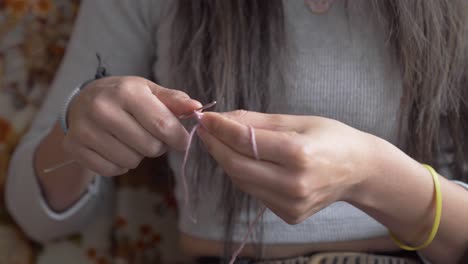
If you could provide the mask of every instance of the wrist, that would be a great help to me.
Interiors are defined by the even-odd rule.
[[[44,197],[51,209],[55,211],[62,211],[66,209],[79,199],[83,193],[87,191],[89,186],[95,178],[95,173],[94,173],[75,162],[62,168],[56,170],[45,174],[44,169],[50,167],[55,164],[59,164],[72,159],[61,147],[64,136],[63,132],[57,123],[47,136],[41,141],[37,147],[34,160],[34,165],[36,172],[38,183],[42,191]]]
[[[95,174],[87,174],[89,175],[84,175],[74,180],[70,183],[70,181],[67,177],[46,179],[42,178],[40,181],[40,186],[42,191],[43,197],[47,204],[49,208],[56,212],[63,212],[69,208],[79,200],[85,193],[89,191],[93,183],[97,179]],[[67,186],[67,184],[75,184],[74,186]]]
[[[360,160],[357,164],[358,168],[356,173],[360,179],[353,184],[349,191],[345,201],[355,205],[360,204],[365,204],[369,201],[373,201],[378,193],[374,192],[379,188],[375,188],[384,181],[389,180],[386,176],[388,172],[388,168],[392,166],[391,164],[396,158],[400,151],[394,146],[388,142],[380,138],[370,134],[365,133],[365,143],[363,147],[364,151],[361,151]]]
[[[426,238],[434,220],[433,211],[433,181],[427,169],[421,164],[390,143],[375,136],[372,147],[369,151],[368,167],[362,181],[357,184],[348,199],[347,202],[360,209],[384,225],[401,239],[409,244],[419,245],[422,240]]]

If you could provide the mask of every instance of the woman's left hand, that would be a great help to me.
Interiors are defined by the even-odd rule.
[[[262,201],[268,208],[289,224],[297,224],[336,201],[350,201],[357,190],[359,185],[372,175],[372,168],[368,168],[372,163],[375,137],[334,120],[315,116],[301,116],[266,114],[241,110],[227,113],[205,113],[198,133],[210,153],[230,177],[232,181],[238,188]],[[249,126],[254,127],[259,161],[254,156]]]
[[[434,185],[432,177],[428,170],[418,162],[387,141],[348,126],[335,120],[313,116],[274,115],[243,111],[235,111],[227,113],[205,113],[198,132],[208,150],[230,177],[235,185],[243,191],[262,201],[267,207],[289,224],[300,223],[315,213],[336,201],[346,201],[363,211],[384,225],[401,240],[412,246],[420,245],[426,240],[434,222]],[[438,233],[433,242],[425,249],[420,252],[433,263],[468,263],[460,258],[467,249],[468,233],[465,221],[468,217],[468,210],[460,210],[468,205],[468,196],[465,189],[440,176],[440,189],[443,194],[443,211]],[[256,161],[252,146],[249,126],[254,128],[259,157]]]

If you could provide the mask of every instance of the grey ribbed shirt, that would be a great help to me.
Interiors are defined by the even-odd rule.
[[[49,95],[32,126],[13,156],[7,181],[6,199],[9,210],[28,235],[39,241],[45,240],[80,230],[99,208],[111,206],[112,184],[109,180],[99,180],[81,200],[64,213],[56,214],[49,210],[41,194],[32,165],[35,148],[55,122],[62,103],[74,87],[93,76],[96,64],[95,54],[100,53],[113,75],[135,75],[155,79],[163,86],[167,84],[169,33],[168,7],[166,1],[160,0],[85,0],[82,4],[81,11],[63,63],[50,90]],[[383,31],[369,13],[367,1],[353,0],[347,11],[343,0],[336,0],[330,11],[324,15],[315,15],[309,11],[302,0],[284,0],[288,41],[291,46],[290,63],[285,94],[277,93],[273,94],[271,111],[286,114],[316,115],[336,119],[356,128],[378,136],[392,143],[396,143],[397,114],[402,87],[398,67],[393,60]],[[269,243],[286,243],[319,242],[363,239],[387,235],[386,228],[361,211],[344,202],[336,202],[298,225],[289,225],[268,211],[264,218],[264,242]],[[201,193],[197,214],[198,224],[192,224],[182,206],[179,223],[180,229],[188,234],[209,239],[221,239],[223,234],[221,214],[216,207],[221,187],[216,181],[210,191]],[[246,216],[244,212],[234,237],[239,241],[246,232]],[[180,154],[170,153],[170,162],[179,180]],[[183,200],[179,183],[176,188],[177,200]]]
[[[271,112],[287,114],[316,115],[336,119],[356,128],[374,134],[396,144],[397,120],[401,83],[398,68],[392,61],[390,49],[385,42],[385,35],[366,10],[368,2],[353,1],[353,7],[345,8],[345,1],[336,1],[327,15],[313,15],[302,0],[284,1],[287,32],[291,48],[290,61],[285,92],[273,93]],[[264,240],[268,243],[292,243],[366,239],[388,234],[386,228],[359,210],[344,202],[337,202],[298,225],[289,225],[272,213],[268,211],[264,217]],[[202,193],[197,211],[198,220],[196,224],[191,221],[186,212],[182,210],[179,220],[181,229],[185,232],[198,236],[213,239],[220,239],[223,234],[222,213],[216,210],[216,203],[209,201],[219,201],[219,188],[214,187]],[[163,55],[159,58],[155,69],[163,84],[168,57],[164,55],[165,46],[160,46],[158,52]],[[239,242],[246,233],[247,215],[243,214],[234,236]],[[181,158],[177,153],[172,153],[171,165],[178,172]],[[182,186],[178,186],[177,191],[179,201],[183,198]],[[163,25],[160,29],[160,35],[165,37],[167,28]],[[219,182],[212,186],[221,186]]]

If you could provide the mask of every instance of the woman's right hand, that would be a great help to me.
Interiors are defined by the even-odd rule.
[[[177,116],[201,107],[200,103],[192,99],[184,92],[165,88],[143,78],[137,77],[108,77],[90,82],[72,101],[69,106],[67,120],[69,130],[63,142],[63,148],[81,165],[103,176],[113,176],[122,174],[131,169],[136,168],[144,157],[157,157],[165,153],[168,147],[183,151],[188,143],[188,133],[178,120]]]

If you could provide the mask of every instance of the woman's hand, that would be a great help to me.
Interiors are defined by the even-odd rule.
[[[370,176],[369,163],[371,165],[373,136],[357,130],[337,121],[321,117],[307,116],[274,115],[243,111],[237,111],[223,114],[213,113],[205,113],[199,130],[199,135],[210,153],[231,178],[234,184],[242,190],[259,199],[276,214],[288,223],[298,224],[316,212],[336,201],[351,199],[356,187]],[[255,160],[248,125],[255,129],[256,141],[260,160]]]
[[[416,246],[422,244],[426,240],[434,222],[434,186],[431,175],[422,165],[388,142],[375,136],[359,131],[337,121],[321,117],[305,116],[274,115],[243,111],[237,111],[223,114],[213,113],[205,113],[198,133],[208,150],[240,189],[259,199],[276,214],[290,224],[299,223],[321,209],[336,201],[346,201],[360,209],[384,225],[403,241],[410,245]],[[433,263],[465,263],[461,258],[468,245],[468,229],[465,228],[468,217],[468,210],[460,210],[468,205],[468,196],[465,189],[449,181],[443,177],[439,177],[443,202],[442,216],[439,229],[434,241],[425,250],[419,251]],[[255,160],[248,126],[255,128],[256,142],[260,160]]]
[[[87,85],[71,103],[69,107],[68,118],[69,130],[64,140],[64,149],[78,162],[85,167],[103,176],[112,176],[122,174],[131,169],[136,168],[144,157],[156,157],[162,155],[166,150],[167,146],[181,150],[186,148],[188,134],[177,118],[178,115],[191,111],[201,106],[200,102],[190,99],[188,95],[180,91],[163,88],[145,79],[137,77],[110,77],[94,81]]]

